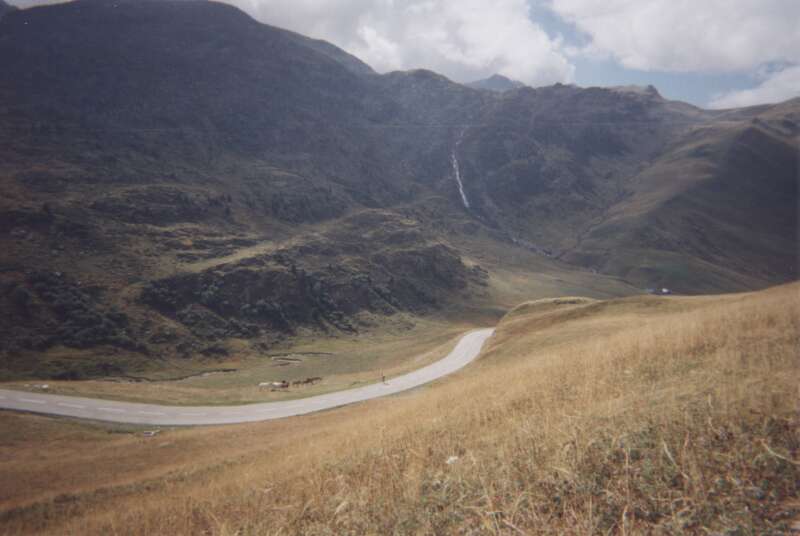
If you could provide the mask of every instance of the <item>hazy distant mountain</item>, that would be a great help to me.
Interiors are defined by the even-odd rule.
[[[525,87],[523,83],[498,74],[495,74],[488,78],[475,81],[468,83],[468,86],[476,89],[487,90],[501,93],[510,90]]]
[[[535,259],[525,278],[538,278],[537,270],[587,270],[587,293],[610,282],[588,269],[625,278],[640,288],[663,285],[684,293],[755,288],[797,277],[797,144],[800,131],[800,101],[716,113],[662,98],[655,89],[550,87],[501,92],[475,90],[425,69],[376,75],[366,64],[330,44],[259,23],[230,5],[201,1],[83,0],[21,11],[0,20],[0,242],[0,326],[3,356],[12,356],[0,370],[5,376],[104,374],[150,363],[152,355],[213,356],[249,348],[259,350],[297,334],[361,330],[399,314],[424,315],[445,308],[452,312],[489,303],[500,275],[488,272],[501,257]],[[95,358],[58,360],[62,348]],[[456,181],[454,159],[458,165],[463,197]]]

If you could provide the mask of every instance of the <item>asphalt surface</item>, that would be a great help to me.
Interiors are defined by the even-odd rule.
[[[0,408],[4,409],[110,422],[159,426],[177,425],[181,426],[227,424],[263,421],[307,414],[406,391],[440,378],[458,370],[474,360],[479,354],[484,343],[493,333],[495,329],[482,329],[468,333],[461,338],[454,349],[444,358],[432,364],[404,375],[388,379],[386,383],[377,383],[362,387],[294,400],[251,404],[235,406],[169,406],[126,402],[0,389]]]

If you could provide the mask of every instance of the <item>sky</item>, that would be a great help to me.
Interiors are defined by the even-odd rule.
[[[800,95],[800,0],[224,0],[241,8],[259,21],[332,42],[382,72],[420,68],[431,69],[461,83],[498,73],[535,87],[560,82],[582,86],[655,85],[664,96],[711,108],[735,107],[782,101]],[[41,0],[10,0],[21,8]]]

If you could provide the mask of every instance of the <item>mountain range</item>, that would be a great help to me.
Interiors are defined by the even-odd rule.
[[[1,376],[93,377],[156,365],[164,356],[215,356],[262,351],[290,338],[377,329],[389,319],[492,310],[505,305],[510,287],[545,285],[545,294],[581,285],[586,295],[616,295],[664,287],[686,294],[754,289],[798,278],[798,148],[800,100],[733,110],[707,110],[663,98],[654,87],[581,88],[562,84],[532,89],[500,77],[464,86],[426,69],[378,74],[358,59],[331,44],[257,22],[231,5],[195,0],[80,0],[0,13],[0,226]]]

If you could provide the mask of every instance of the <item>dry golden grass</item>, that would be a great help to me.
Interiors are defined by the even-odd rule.
[[[192,466],[105,493],[77,494],[67,506],[55,500],[34,502],[0,517],[7,533],[39,531],[56,534],[682,534],[765,534],[786,529],[799,508],[791,501],[800,495],[800,417],[797,404],[800,375],[800,286],[794,284],[751,294],[690,298],[630,298],[606,301],[574,300],[525,304],[502,321],[481,362],[441,384],[412,394],[309,417],[261,425],[174,432],[172,441],[194,445],[185,451],[205,455]],[[149,457],[130,445],[131,455],[146,463]]]

